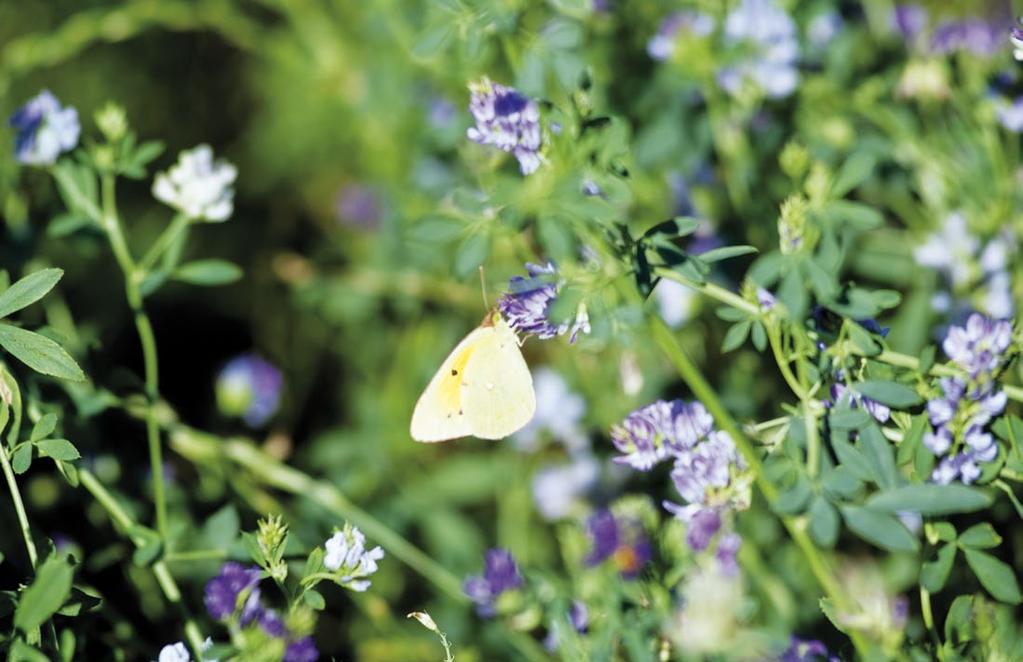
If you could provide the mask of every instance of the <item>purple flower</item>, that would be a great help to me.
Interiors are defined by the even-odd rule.
[[[1012,340],[1012,324],[1007,321],[996,321],[975,313],[969,317],[964,327],[951,326],[942,346],[949,358],[975,378],[983,374],[990,375],[1001,365],[1002,359]]]
[[[947,54],[960,51],[965,51],[980,57],[990,57],[1006,45],[1008,34],[1000,22],[978,19],[968,19],[966,20],[946,22],[936,27],[931,39],[931,51],[936,54]]]
[[[570,342],[575,343],[579,331],[588,334],[591,330],[585,306],[580,305],[573,320],[555,324],[548,317],[550,307],[556,298],[560,285],[556,267],[550,261],[544,265],[526,263],[528,277],[514,276],[509,281],[509,292],[502,295],[498,301],[498,308],[505,321],[517,332],[533,336],[543,340],[570,333]]]
[[[686,536],[686,542],[693,551],[703,551],[710,545],[711,541],[721,527],[721,518],[716,509],[701,509],[690,518]]]
[[[739,459],[732,439],[724,432],[717,431],[710,434],[707,439],[692,449],[686,450],[677,454],[671,477],[678,492],[688,504],[703,504],[707,502],[708,491],[718,488],[724,488],[729,485],[731,476],[731,466],[739,464]],[[681,514],[679,508],[668,508],[677,514]]]
[[[495,602],[502,593],[521,587],[522,579],[514,559],[509,551],[499,548],[494,548],[487,551],[485,555],[483,576],[472,576],[465,581],[463,589],[466,594],[477,606],[477,611],[480,616],[491,617],[496,613]]]
[[[736,532],[729,532],[720,537],[715,554],[715,557],[723,574],[733,577],[738,574],[738,568],[737,555],[742,543],[741,537]]]
[[[679,34],[684,32],[700,37],[708,36],[713,32],[715,25],[714,18],[704,13],[696,11],[680,11],[670,14],[662,20],[657,32],[647,43],[647,52],[652,59],[660,61],[669,59],[674,53]]]
[[[576,632],[584,635],[588,630],[588,610],[585,604],[578,600],[574,600],[569,610],[569,620]]]
[[[336,200],[336,215],[343,222],[350,225],[367,229],[375,228],[381,221],[381,210],[377,195],[371,188],[360,184],[348,184],[339,191]]]
[[[700,402],[687,403],[681,400],[665,401],[661,400],[630,413],[622,423],[613,427],[611,431],[611,439],[617,449],[626,455],[615,458],[616,462],[627,464],[636,470],[645,471],[670,455],[674,455],[693,447],[713,430],[713,419]]]
[[[244,354],[231,359],[222,369],[218,375],[215,389],[218,406],[225,415],[240,416],[247,425],[254,428],[260,427],[270,419],[277,410],[279,405],[283,382],[280,370],[274,365],[254,354]]]
[[[757,302],[764,311],[771,311],[777,303],[775,296],[769,291],[763,288],[758,287],[756,290]]]
[[[229,620],[238,610],[240,598],[248,592],[243,610],[242,620],[255,615],[258,605],[259,594],[257,586],[261,576],[261,570],[253,565],[248,567],[235,562],[228,562],[223,565],[219,574],[207,582],[205,589],[204,602],[208,612],[214,618],[221,621]]]
[[[741,0],[725,19],[724,29],[726,42],[734,46],[752,49],[754,53],[719,72],[718,81],[722,88],[734,95],[740,93],[746,82],[752,83],[771,98],[782,98],[788,96],[797,88],[799,76],[797,65],[799,48],[796,24],[790,16],[772,0]]]
[[[892,17],[892,21],[894,25],[901,33],[904,39],[911,42],[916,40],[917,36],[926,28],[928,18],[927,11],[921,6],[917,4],[896,5]]]
[[[60,154],[72,150],[79,143],[80,127],[77,111],[72,107],[63,108],[55,96],[47,90],[43,90],[40,94],[31,99],[9,118],[9,123],[17,132],[15,139],[15,157],[18,162],[29,165],[51,165],[55,163]]]
[[[503,151],[512,153],[518,159],[522,175],[529,175],[538,169],[542,161],[540,153],[541,143],[540,115],[537,103],[517,91],[483,78],[480,82],[470,85],[471,96],[469,109],[477,125],[468,129],[468,139],[483,145],[491,145]]]
[[[600,509],[587,520],[588,533],[594,546],[585,561],[588,566],[596,566],[612,558],[622,578],[632,579],[638,576],[642,568],[652,558],[652,550],[648,540],[639,523],[631,519],[617,518],[609,509]]]
[[[777,662],[817,662],[822,658],[836,662],[838,662],[838,657],[829,657],[829,653],[827,648],[822,642],[814,640],[804,640],[794,636],[791,639],[789,647],[777,658]]]
[[[940,484],[947,484],[957,479],[968,485],[978,478],[981,472],[979,464],[994,461],[998,453],[998,446],[994,436],[985,430],[985,426],[995,417],[1003,412],[1008,399],[1004,392],[992,390],[990,382],[978,385],[971,390],[966,382],[960,378],[949,377],[938,380],[943,394],[927,402],[928,418],[932,429],[924,434],[923,443],[934,455],[942,459],[932,473],[931,480]]]
[[[261,628],[268,635],[275,638],[286,638],[287,632],[286,626],[277,612],[271,609],[264,609],[259,616],[258,621]]]
[[[316,662],[319,658],[319,654],[312,637],[308,636],[289,642],[284,652],[283,662]]]

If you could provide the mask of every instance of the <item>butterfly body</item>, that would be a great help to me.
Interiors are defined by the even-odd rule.
[[[417,402],[411,422],[410,433],[414,440],[424,442],[435,442],[473,435],[483,439],[501,439],[523,427],[533,416],[536,404],[531,375],[519,348],[518,337],[507,323],[496,313],[488,316],[484,323],[466,336],[447,357]]]

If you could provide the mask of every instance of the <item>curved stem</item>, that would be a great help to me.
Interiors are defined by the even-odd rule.
[[[106,511],[115,525],[138,548],[147,543],[146,538],[131,534],[131,530],[137,530],[140,526],[117,501],[113,496],[91,471],[86,468],[79,468],[80,482]],[[188,614],[183,605],[181,593],[164,559],[153,564],[152,568],[158,584],[169,603],[178,608],[183,619],[186,637],[195,654],[200,657],[203,641],[201,631],[196,623]]]
[[[105,172],[102,176],[102,193],[103,225],[116,260],[124,275],[126,296],[133,315],[143,354],[145,387],[148,404],[145,420],[152,477],[157,530],[163,540],[167,540],[167,512],[160,433],[155,406],[158,399],[158,363],[155,337],[150,320],[143,307],[141,293],[139,289],[139,271],[135,264],[122,231],[116,208],[115,179],[113,174]]]
[[[152,245],[138,264],[138,270],[143,274],[148,273],[164,253],[174,242],[181,233],[187,228],[191,221],[189,217],[182,213],[178,213]]]
[[[684,351],[663,321],[656,317],[650,317],[650,323],[655,340],[674,365],[694,395],[707,409],[721,428],[731,437],[754,477],[755,482],[770,506],[778,499],[778,488],[766,477],[760,456],[699,370]],[[825,559],[810,539],[803,522],[791,517],[781,517],[782,522],[806,559],[815,577],[826,595],[842,610],[850,610],[853,606]],[[849,636],[861,657],[867,658],[871,647],[859,632],[850,631]]]
[[[10,490],[19,525],[31,565],[34,571],[38,561],[37,549],[32,539],[29,523],[24,505],[14,472],[9,461],[7,447],[0,441],[0,463]]]

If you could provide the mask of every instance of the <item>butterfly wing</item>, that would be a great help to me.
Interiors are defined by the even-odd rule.
[[[535,411],[536,403],[531,374],[519,348],[518,339],[507,323],[498,318],[493,325],[493,334],[481,337],[479,346],[468,359],[465,369],[465,378],[461,387],[461,405],[471,434],[482,439],[503,439],[518,430],[531,420]]]
[[[470,333],[458,344],[445,360],[418,400],[411,419],[410,433],[413,439],[420,442],[437,442],[471,435],[472,430],[464,411],[462,400],[462,388],[467,364],[485,342],[495,334],[494,328],[481,326]]]

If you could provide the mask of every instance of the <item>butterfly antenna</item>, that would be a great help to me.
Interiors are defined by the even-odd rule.
[[[490,308],[488,301],[484,266],[480,264],[479,269],[482,295],[485,307],[488,311]]]

